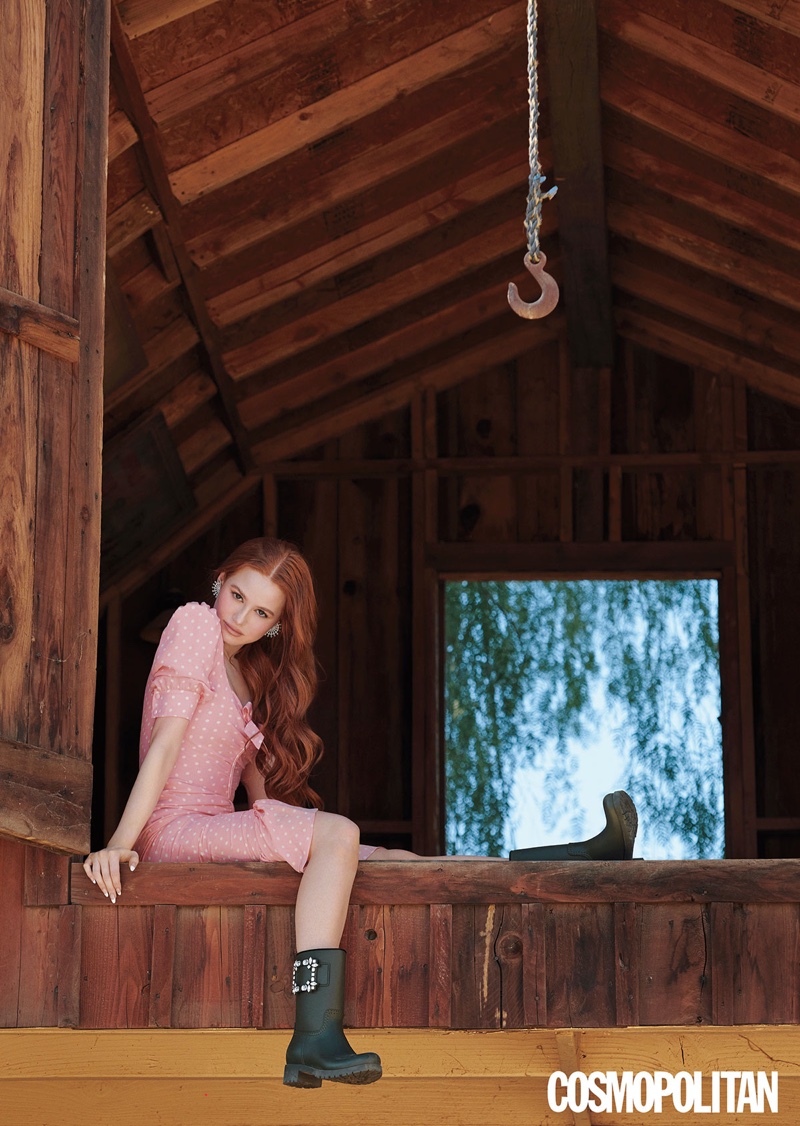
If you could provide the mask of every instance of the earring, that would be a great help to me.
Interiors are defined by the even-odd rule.
[[[220,579],[216,578],[213,582],[211,586],[211,590],[214,597],[218,597],[220,593],[222,584]]]
[[[269,630],[265,632],[264,637],[269,638],[273,638],[277,636],[281,630],[281,625],[279,621],[278,623]]]

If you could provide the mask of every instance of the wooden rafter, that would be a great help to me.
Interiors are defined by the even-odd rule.
[[[616,311],[617,331],[624,337],[635,341],[657,353],[722,375],[737,374],[749,386],[795,406],[800,406],[800,369],[796,363],[784,369],[767,365],[759,359],[747,354],[734,342],[720,339],[721,334],[698,334],[695,326],[678,318],[661,315],[656,311],[647,312],[626,308]]]
[[[470,378],[491,366],[509,361],[540,345],[556,338],[565,325],[563,319],[555,315],[533,325],[529,321],[508,328],[508,319],[504,314],[498,332],[471,346],[468,341],[459,341],[448,357],[436,362],[427,363],[418,359],[412,369],[389,384],[376,390],[364,392],[347,402],[334,405],[322,404],[316,410],[303,412],[299,419],[281,426],[280,430],[256,445],[256,454],[264,464],[289,457],[371,419],[378,418],[409,403],[418,390],[427,388],[442,390]]]
[[[641,12],[620,0],[607,0],[600,9],[600,19],[603,27],[621,41],[653,58],[701,75],[703,80],[720,87],[736,97],[758,106],[768,106],[772,114],[794,123],[800,123],[800,86],[784,77],[778,83],[772,74],[766,74],[763,67],[737,57],[733,50],[733,38],[729,44],[729,51],[707,40],[701,40],[666,21]]]
[[[240,420],[232,385],[220,353],[213,324],[208,314],[197,277],[196,270],[187,253],[181,227],[180,208],[172,193],[155,129],[148,113],[140,81],[135,69],[124,29],[117,9],[112,4],[111,33],[112,50],[120,96],[127,102],[128,112],[139,134],[146,159],[145,178],[150,180],[153,194],[164,217],[166,230],[188,299],[191,312],[207,355],[220,398],[225,422],[233,437],[242,469],[246,472],[253,467],[253,458],[247,433]]]
[[[171,183],[177,199],[184,203],[197,199],[344,128],[363,115],[365,105],[373,112],[402,95],[406,96],[440,78],[501,50],[519,34],[521,5],[514,4],[468,28],[404,59],[358,82],[284,118],[220,149],[172,174]]]
[[[519,241],[520,218],[516,217],[444,250],[441,254],[423,260],[373,286],[362,289],[349,296],[343,296],[324,309],[315,309],[307,315],[277,327],[270,333],[225,355],[226,365],[233,379],[240,380],[266,366],[276,364],[329,338],[340,334],[374,316],[443,285],[457,285],[459,277],[508,253]]]

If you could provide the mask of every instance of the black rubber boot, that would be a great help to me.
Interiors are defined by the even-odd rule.
[[[519,861],[575,860],[630,860],[638,827],[638,815],[633,801],[625,791],[617,791],[604,797],[603,804],[606,816],[606,826],[599,834],[589,840],[582,842],[514,850],[510,852],[509,859]]]
[[[296,1013],[294,1034],[287,1050],[283,1082],[287,1085],[307,1088],[320,1087],[323,1079],[352,1084],[366,1084],[376,1081],[382,1074],[380,1057],[374,1052],[355,1054],[342,1031],[346,951],[337,948],[300,951],[294,961],[292,986],[296,999]]]

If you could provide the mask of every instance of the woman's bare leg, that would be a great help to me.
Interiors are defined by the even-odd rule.
[[[338,947],[344,927],[350,895],[358,864],[359,831],[357,826],[346,818],[335,814],[318,812],[315,817],[313,834],[308,861],[301,880],[295,908],[295,925],[297,950]]]

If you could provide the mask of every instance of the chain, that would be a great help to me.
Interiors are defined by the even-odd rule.
[[[527,40],[528,50],[529,122],[529,163],[530,167],[528,199],[524,224],[527,238],[528,252],[533,262],[538,262],[540,257],[539,232],[542,220],[541,215],[542,202],[546,199],[550,199],[557,193],[557,185],[543,193],[541,189],[545,179],[542,175],[539,156],[538,135],[538,126],[539,118],[537,40],[538,29],[536,0],[528,0]]]

